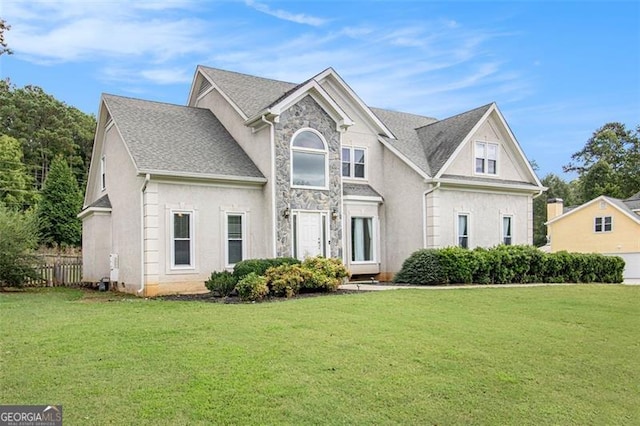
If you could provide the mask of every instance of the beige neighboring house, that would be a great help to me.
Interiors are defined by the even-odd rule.
[[[101,97],[95,141],[83,212],[84,279],[93,283],[107,276],[119,290],[144,295],[205,291],[203,283],[212,272],[230,268],[241,259],[292,256],[299,258],[320,255],[340,258],[354,275],[389,280],[413,251],[426,247],[464,246],[469,247],[532,243],[532,199],[544,190],[495,102],[443,120],[368,107],[331,67],[298,84],[206,67],[197,66],[186,107],[106,94]]]
[[[565,208],[562,199],[552,199],[547,202],[547,230],[551,252],[563,251],[590,253],[598,253],[621,256],[625,261],[624,278],[626,282],[640,282],[640,192],[629,198],[622,200],[605,196],[601,196],[577,207]]]

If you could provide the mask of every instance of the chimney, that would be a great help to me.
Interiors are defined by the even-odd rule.
[[[563,199],[559,198],[555,198],[547,200],[547,222],[563,214]]]

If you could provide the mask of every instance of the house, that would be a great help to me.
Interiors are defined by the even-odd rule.
[[[625,281],[634,281],[640,282],[640,192],[629,198],[622,200],[605,196],[601,196],[579,206],[572,208],[563,207],[563,199],[552,199],[547,202],[547,230],[551,252],[563,251],[588,253],[590,252],[621,256],[626,261],[625,269],[623,274]]]
[[[299,257],[319,255],[340,258],[354,275],[389,280],[410,254],[418,248],[460,245],[466,247],[532,243],[532,199],[544,190],[495,102],[443,120],[368,107],[331,67],[297,85],[198,65],[192,83],[186,107],[106,94],[101,97],[93,154],[82,213],[83,226],[84,279],[93,283],[107,276],[119,290],[144,295],[205,291],[203,283],[212,271],[228,269],[242,259],[287,256]]]

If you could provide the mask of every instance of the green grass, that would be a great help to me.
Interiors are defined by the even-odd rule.
[[[303,299],[278,303],[232,305],[136,299],[95,293],[89,299],[79,290],[56,289],[0,294],[0,404],[63,404],[65,424],[501,424],[640,424],[640,286],[584,286],[443,290],[405,290]]]

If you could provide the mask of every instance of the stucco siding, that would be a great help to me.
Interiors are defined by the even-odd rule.
[[[95,283],[110,275],[110,268],[109,257],[111,245],[111,214],[104,212],[90,214],[82,219],[82,231],[83,277],[83,282]]]
[[[488,175],[484,174],[476,176],[489,177],[494,177],[498,179],[517,181],[531,181],[526,170],[518,159],[519,157],[515,152],[511,141],[500,124],[491,117],[485,122],[484,122],[461,149],[458,154],[444,173],[463,176],[475,176],[475,141],[494,143],[498,143],[499,147],[497,170],[497,175]]]
[[[529,234],[530,196],[509,194],[478,192],[464,190],[440,189],[433,193],[437,197],[438,211],[430,210],[429,223],[434,222],[436,214],[439,224],[439,238],[434,247],[458,246],[458,214],[469,214],[469,248],[479,247],[491,247],[502,243],[502,219],[504,215],[512,217],[512,244],[531,244]]]
[[[226,240],[225,229],[226,213],[242,214],[245,222],[243,241],[245,245],[245,258],[259,258],[270,257],[269,244],[269,226],[265,217],[265,198],[262,187],[227,187],[210,184],[170,183],[160,181],[157,185],[157,203],[158,219],[157,238],[155,242],[150,240],[147,244],[156,247],[155,254],[152,246],[146,248],[150,257],[157,256],[158,271],[156,283],[151,278],[148,283],[151,292],[158,294],[198,292],[206,291],[204,282],[212,272],[226,269],[225,260],[225,248]],[[194,268],[181,270],[172,268],[171,251],[171,216],[173,210],[193,212],[194,256]]]

